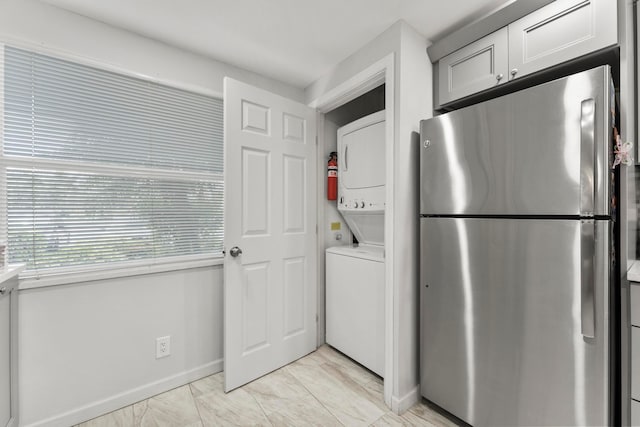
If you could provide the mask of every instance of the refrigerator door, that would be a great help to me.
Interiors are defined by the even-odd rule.
[[[609,395],[609,293],[608,258],[610,225],[609,221],[577,220],[421,218],[422,251],[421,278],[421,392],[423,396],[470,424],[477,426],[610,425]]]
[[[429,119],[421,122],[421,215],[576,215],[585,216],[609,214],[609,180],[611,120],[609,92],[610,74],[608,65],[597,68]]]

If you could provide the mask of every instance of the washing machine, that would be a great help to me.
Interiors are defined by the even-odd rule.
[[[385,179],[385,111],[380,111],[344,126],[338,129],[338,209],[358,241],[357,245],[331,247],[326,250],[326,339],[327,343],[377,374],[384,377],[384,341],[385,323],[384,306],[385,268],[384,245]]]
[[[385,268],[383,247],[349,247],[339,246],[327,249],[326,254],[327,281],[326,294],[326,339],[327,343],[382,377],[384,376],[384,284]]]

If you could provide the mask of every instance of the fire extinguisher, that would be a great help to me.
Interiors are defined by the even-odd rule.
[[[337,200],[337,185],[338,173],[337,156],[337,152],[331,152],[328,162],[327,189],[327,200]]]

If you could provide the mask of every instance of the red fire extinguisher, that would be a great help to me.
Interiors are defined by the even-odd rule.
[[[337,200],[337,185],[338,173],[337,156],[337,152],[331,152],[328,162],[327,189],[327,200]]]

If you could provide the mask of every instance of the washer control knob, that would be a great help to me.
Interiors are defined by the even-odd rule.
[[[365,207],[365,203],[363,200],[360,205],[361,208],[364,208]]]
[[[353,206],[354,208],[358,208],[358,202],[353,202]]]

